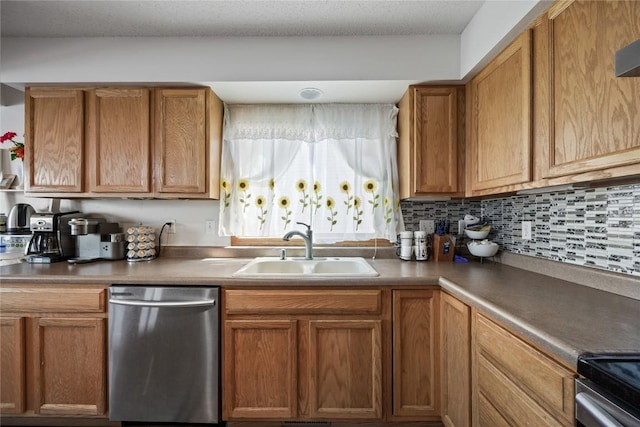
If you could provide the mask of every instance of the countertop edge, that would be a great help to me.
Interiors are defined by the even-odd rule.
[[[468,291],[454,282],[444,277],[440,277],[438,282],[441,289],[446,291],[463,302],[474,307],[498,320],[518,334],[520,334],[552,355],[557,361],[561,361],[567,366],[575,370],[577,367],[577,357],[585,351],[569,345],[565,342],[537,328],[506,310]]]

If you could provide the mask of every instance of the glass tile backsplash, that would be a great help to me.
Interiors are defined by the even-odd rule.
[[[501,249],[516,253],[640,276],[640,184],[634,184],[533,195],[524,195],[478,201],[411,202],[403,201],[402,206],[406,230],[418,230],[420,219],[438,219],[445,218],[451,220],[451,233],[457,233],[457,221],[467,214],[481,217],[493,226],[489,238],[501,245]],[[522,221],[532,221],[532,240],[522,240]]]

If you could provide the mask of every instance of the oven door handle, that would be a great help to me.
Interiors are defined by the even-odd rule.
[[[597,402],[585,392],[581,392],[575,395],[576,405],[576,417],[585,427],[625,427],[619,423],[607,412],[599,406]]]
[[[109,302],[111,304],[129,306],[164,308],[175,308],[196,307],[215,306],[215,299],[200,300],[192,301],[182,301],[178,302],[170,301],[165,302],[159,301],[130,300],[124,300],[110,299]]]

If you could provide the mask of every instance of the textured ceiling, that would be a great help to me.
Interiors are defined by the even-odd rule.
[[[0,4],[1,24],[1,35],[7,37],[85,37],[118,36],[345,36],[460,34],[484,1],[433,0],[407,1],[370,0],[366,1],[333,0],[247,1],[243,0],[157,1],[98,0],[72,1],[48,0],[44,1],[2,0]]]

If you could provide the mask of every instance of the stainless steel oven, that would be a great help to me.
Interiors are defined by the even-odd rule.
[[[220,421],[219,348],[219,287],[141,286],[111,286],[109,302],[109,381],[110,419],[127,423],[135,422],[212,424]]]
[[[576,380],[576,422],[578,426],[591,427],[640,427],[640,355],[634,354],[587,354],[579,357],[578,362],[578,373],[582,376]]]

